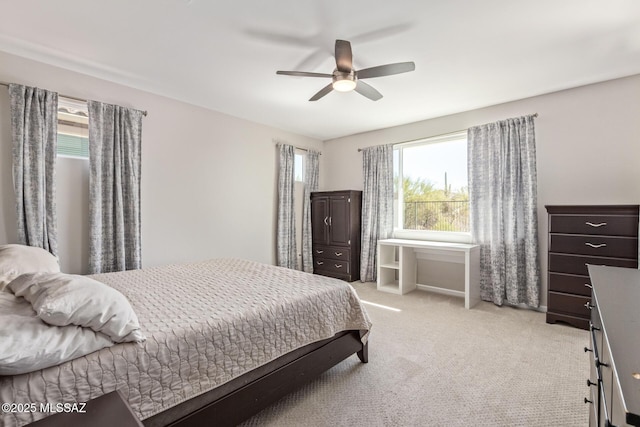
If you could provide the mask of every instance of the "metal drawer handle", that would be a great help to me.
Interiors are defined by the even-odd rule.
[[[317,265],[323,265],[324,263],[325,262],[319,261],[317,261]]]
[[[589,222],[584,223],[589,226],[597,228],[602,226],[606,226],[608,224],[605,222],[596,224]]]
[[[321,254],[325,251],[321,250],[316,250],[317,255],[318,254]]]
[[[342,252],[335,252],[335,255],[338,256],[342,256],[343,255]]]
[[[593,248],[597,248],[606,247],[606,243],[598,244],[594,244],[587,242],[584,244],[586,245]]]
[[[593,289],[593,286],[587,283],[585,283],[584,286],[590,289]]]
[[[334,264],[336,268],[341,268],[344,266],[341,264]]]
[[[591,382],[590,379],[589,379],[586,380],[587,386],[588,387],[596,385],[595,386],[599,385],[598,384],[598,383]]]
[[[596,307],[594,306],[596,305],[593,305],[589,302],[588,302],[584,304],[584,308],[585,307],[590,310],[591,310]]]
[[[325,225],[329,225],[328,221],[329,217],[328,216],[324,218],[324,221]]]
[[[591,404],[594,402],[585,397],[584,399],[584,403],[586,404],[591,403]]]

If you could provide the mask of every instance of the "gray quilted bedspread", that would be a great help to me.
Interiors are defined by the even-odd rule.
[[[0,402],[41,403],[84,402],[116,389],[121,390],[140,419],[144,419],[225,383],[244,373],[305,345],[331,337],[342,330],[369,330],[370,322],[354,290],[346,282],[239,259],[221,259],[91,276],[117,289],[128,298],[139,318],[147,342],[118,344],[57,366],[27,374],[0,378]],[[48,415],[37,411],[20,413],[0,413],[0,425],[19,426]]]

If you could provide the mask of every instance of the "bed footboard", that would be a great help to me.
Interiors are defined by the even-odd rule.
[[[146,426],[163,425],[173,427],[193,427],[205,425],[228,426],[234,426],[249,418],[268,406],[307,383],[343,360],[355,353],[363,363],[368,363],[368,344],[362,344],[360,331],[348,331],[328,340],[324,341],[318,346],[314,346],[294,359],[278,366],[255,379],[246,380],[246,374],[232,381],[233,389],[215,400],[176,420],[166,423],[162,423],[162,413],[143,421]]]

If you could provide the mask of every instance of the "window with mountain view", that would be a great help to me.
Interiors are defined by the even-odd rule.
[[[467,136],[465,132],[422,140],[414,143],[398,145],[394,150],[395,214],[395,230],[407,230],[469,233],[468,183],[467,174]]]

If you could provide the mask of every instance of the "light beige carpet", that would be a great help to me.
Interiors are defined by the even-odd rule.
[[[548,325],[542,312],[498,306],[483,302],[471,310],[464,310],[462,299],[420,291],[401,296],[376,291],[374,283],[353,283],[362,300],[401,310],[396,311],[372,305],[365,305],[373,322],[369,350],[369,364],[363,364],[353,355],[308,385],[248,420],[243,426],[553,426],[586,426],[588,422],[588,407],[582,401],[588,393],[586,382],[589,372],[588,357],[582,349],[588,342],[588,332],[561,325]]]

